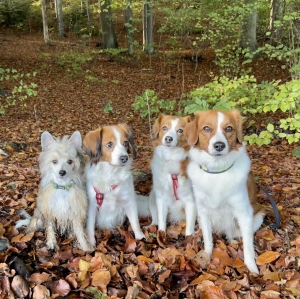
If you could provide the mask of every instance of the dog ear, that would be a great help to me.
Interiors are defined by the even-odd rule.
[[[188,144],[191,146],[193,146],[197,143],[199,139],[198,130],[198,115],[196,115],[196,118],[192,121],[188,123],[187,124],[184,129],[184,135],[186,136]]]
[[[191,117],[189,116],[185,116],[187,117],[184,117],[185,122],[188,124],[190,121],[191,123]]]
[[[133,159],[136,159],[137,154],[135,148],[134,144],[134,140],[133,135],[128,125],[126,124],[120,124],[119,126],[124,129],[128,137],[129,145],[130,148],[133,156]]]
[[[152,136],[153,140],[157,139],[159,134],[160,126],[161,121],[164,116],[163,114],[158,118],[157,118],[153,126],[152,131]]]
[[[74,144],[76,148],[81,148],[82,146],[82,140],[81,135],[79,131],[75,131],[69,139],[70,142]]]
[[[55,140],[52,136],[48,131],[44,131],[41,136],[41,141],[42,151],[45,151],[48,147],[48,146],[54,142],[55,142]]]
[[[98,162],[100,158],[101,154],[102,133],[102,128],[99,128],[95,130],[88,133],[85,137],[83,141],[84,150],[90,158],[92,164]]]
[[[242,117],[239,111],[235,109],[233,109],[232,111],[231,109],[231,114],[232,114],[236,122],[237,138],[237,142],[241,144],[243,143],[243,134],[242,121]]]

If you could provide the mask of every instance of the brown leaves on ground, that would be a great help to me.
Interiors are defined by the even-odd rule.
[[[39,71],[35,81],[38,85],[38,97],[27,102],[27,107],[18,104],[1,115],[0,142],[0,298],[92,298],[102,298],[101,293],[107,294],[107,298],[189,298],[270,299],[286,297],[297,299],[300,295],[300,276],[299,272],[300,242],[299,226],[300,220],[299,196],[300,180],[300,161],[291,154],[297,144],[291,146],[279,140],[268,146],[261,147],[253,146],[247,148],[252,160],[252,170],[258,181],[274,197],[280,212],[282,227],[274,231],[265,224],[255,235],[255,247],[260,275],[250,275],[243,261],[243,246],[241,240],[229,241],[222,236],[214,235],[214,248],[211,260],[204,251],[200,230],[193,236],[184,237],[185,223],[169,226],[166,233],[159,232],[153,225],[144,231],[148,240],[135,241],[128,223],[114,231],[96,231],[97,249],[90,254],[76,248],[70,239],[58,237],[60,251],[55,253],[46,249],[44,232],[24,234],[23,229],[17,230],[13,228],[20,216],[17,212],[22,208],[32,215],[35,205],[35,200],[40,179],[37,158],[40,151],[40,135],[45,129],[56,135],[70,134],[78,129],[83,135],[102,124],[128,123],[132,129],[139,156],[134,163],[134,168],[149,172],[152,149],[148,122],[140,119],[138,113],[131,108],[135,96],[143,93],[147,89],[153,89],[160,94],[160,98],[179,100],[183,92],[187,92],[209,81],[211,72],[216,70],[213,63],[214,55],[208,50],[203,52],[200,74],[192,63],[175,55],[173,63],[165,64],[164,57],[159,53],[151,57],[151,64],[148,56],[142,56],[136,65],[107,60],[104,56],[95,55],[92,64],[83,66],[82,73],[70,76],[65,67],[55,63],[54,56],[74,48],[80,52],[94,50],[67,39],[63,42],[54,42],[52,47],[44,47],[42,35],[29,35],[15,36],[11,31],[0,31],[7,37],[1,41],[1,67],[17,69],[26,73]],[[266,69],[263,61],[256,61],[253,65],[255,76],[264,80],[285,79],[284,72],[274,62]],[[274,214],[268,199],[260,190],[259,202],[267,211],[266,219],[267,223],[274,223]],[[148,194],[151,187],[151,179],[135,183],[136,190],[143,194]],[[86,70],[98,79],[98,83],[88,82],[85,77]],[[103,109],[111,100],[113,108],[112,112],[104,114]],[[1,82],[3,88],[9,90],[10,83]],[[264,125],[265,119],[256,119],[258,124]],[[149,219],[143,219],[143,225],[150,225]]]

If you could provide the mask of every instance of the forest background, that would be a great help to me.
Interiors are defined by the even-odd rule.
[[[299,218],[300,60],[300,6],[298,0],[226,1],[122,1],[58,0],[52,1],[0,0],[0,125],[1,255],[0,274],[2,297],[69,298],[105,297],[150,298],[184,298],[188,297],[219,298],[296,298],[300,296],[299,259],[300,251]],[[133,166],[136,172],[135,190],[146,195],[152,187],[149,164],[153,151],[151,144],[151,127],[155,118],[161,113],[183,115],[192,114],[198,110],[239,108],[244,117],[245,138],[252,161],[252,170],[258,182],[274,197],[281,216],[281,228],[274,228],[274,213],[266,196],[261,190],[258,201],[267,208],[266,222],[254,237],[260,276],[249,274],[243,263],[242,246],[240,239],[233,245],[221,236],[215,236],[215,248],[212,261],[206,260],[202,254],[201,231],[191,239],[184,239],[184,223],[169,227],[165,237],[153,228],[147,231],[149,238],[148,243],[135,241],[127,231],[128,224],[113,233],[99,231],[99,245],[94,253],[85,253],[71,246],[71,240],[60,239],[61,250],[56,254],[45,249],[44,233],[26,235],[14,229],[15,222],[19,219],[18,210],[22,207],[32,214],[39,181],[37,158],[40,151],[40,135],[45,129],[58,136],[79,130],[83,135],[100,125],[126,122],[132,127],[139,155]]]

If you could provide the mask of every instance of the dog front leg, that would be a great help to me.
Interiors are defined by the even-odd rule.
[[[192,198],[188,200],[192,202],[190,202],[186,203],[185,207],[186,225],[186,231],[185,235],[187,236],[192,235],[194,234],[196,218],[197,211],[196,210],[196,206],[194,202],[193,203],[194,199]]]
[[[85,232],[83,228],[84,223],[80,222],[80,223],[75,219],[73,219],[72,224],[74,233],[78,242],[80,248],[84,251],[92,251],[94,246],[88,243],[87,238]]]
[[[95,234],[95,225],[97,212],[97,208],[95,204],[91,203],[91,201],[90,200],[88,211],[87,222],[86,229],[89,242],[92,246],[94,246],[96,245]]]
[[[168,207],[166,203],[167,200],[166,199],[165,200],[163,195],[156,192],[155,194],[157,210],[158,220],[158,229],[164,232],[166,232],[166,227],[168,212]]]
[[[135,235],[135,239],[139,240],[145,238],[146,238],[140,227],[138,216],[138,214],[136,204],[134,207],[132,204],[128,204],[125,208],[125,212],[128,218],[133,231]]]
[[[47,241],[46,244],[48,249],[53,249],[57,251],[59,248],[58,244],[57,243],[56,237],[54,229],[54,225],[52,220],[47,220],[46,223],[46,237]]]
[[[253,272],[259,274],[259,271],[255,262],[255,254],[253,240],[253,212],[251,208],[252,207],[249,207],[249,211],[247,214],[240,211],[235,212],[235,216],[238,222],[240,229],[242,237],[244,250],[244,262],[247,266],[250,272]]]
[[[199,208],[198,206],[198,223],[200,224],[203,236],[204,245],[204,249],[205,251],[209,256],[210,258],[212,255],[213,244],[212,231],[212,226],[209,218],[206,212],[204,210],[203,212],[203,207]]]

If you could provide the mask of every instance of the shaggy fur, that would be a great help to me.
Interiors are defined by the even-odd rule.
[[[69,138],[65,136],[61,139],[55,139],[49,132],[45,131],[41,137],[42,152],[39,157],[39,165],[42,178],[39,187],[38,196],[36,202],[36,208],[32,218],[21,220],[17,223],[17,227],[24,225],[28,225],[26,232],[34,231],[40,229],[46,229],[47,243],[47,248],[58,250],[59,248],[56,238],[55,233],[63,234],[65,233],[70,237],[74,235],[81,249],[87,251],[91,250],[92,246],[87,241],[84,228],[86,220],[88,204],[85,188],[85,183],[83,175],[84,163],[84,157],[81,149],[82,143],[81,134],[77,131]]]
[[[128,154],[132,152],[134,158],[136,154],[132,135],[127,125],[122,124],[114,126],[105,126],[90,132],[85,136],[84,141],[85,150],[89,156],[90,160],[85,169],[87,184],[87,191],[89,200],[89,204],[87,224],[87,233],[90,243],[96,245],[95,234],[95,227],[112,230],[123,224],[127,215],[136,239],[141,239],[145,237],[140,227],[138,217],[138,212],[131,170],[131,160]]]
[[[198,112],[194,121],[193,121],[186,126],[185,134],[191,147],[189,154],[190,160],[187,170],[189,176],[192,182],[198,213],[198,221],[201,227],[203,235],[205,250],[211,257],[213,246],[212,232],[221,233],[225,233],[228,239],[232,239],[235,237],[242,237],[244,246],[244,261],[250,271],[258,274],[258,269],[255,262],[255,255],[253,243],[253,234],[260,226],[263,220],[264,212],[257,208],[256,199],[256,187],[255,182],[250,173],[251,163],[243,144],[242,131],[242,119],[238,111],[234,110],[230,111],[214,111]]]
[[[183,132],[190,119],[189,117],[182,117],[161,115],[156,121],[153,127],[153,132],[154,138],[153,142],[154,146],[154,155],[151,163],[151,167],[153,175],[153,190],[151,191],[149,200],[152,219],[152,224],[158,224],[158,230],[166,231],[167,219],[172,223],[176,223],[186,219],[186,235],[191,235],[194,233],[196,216],[196,210],[195,201],[193,195],[191,183],[187,175],[186,169],[188,160],[188,151],[189,147]],[[175,183],[179,186],[174,189],[172,175],[176,175],[177,179]]]

